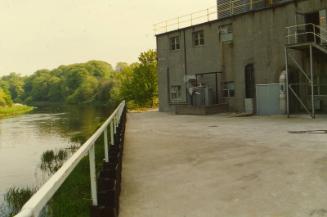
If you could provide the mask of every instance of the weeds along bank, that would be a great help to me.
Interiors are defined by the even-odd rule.
[[[53,217],[57,216],[66,217],[85,217],[89,216],[90,210],[90,203],[91,199],[90,190],[89,165],[89,160],[86,156],[77,166],[70,176],[67,179],[44,210],[41,216],[44,217]],[[4,196],[4,202],[0,207],[0,217],[11,217],[18,213],[22,207],[37,190],[40,186],[27,186],[25,187],[13,187],[9,189]],[[46,151],[41,155],[39,169],[48,177],[54,174],[63,164],[80,146],[79,145],[75,145],[68,148]],[[95,148],[97,172],[101,167],[104,159],[103,140],[102,138],[97,141]]]
[[[7,106],[0,106],[0,118],[6,117],[13,116],[26,113],[31,111],[35,108],[34,107],[25,105],[17,104],[13,104],[15,105]]]

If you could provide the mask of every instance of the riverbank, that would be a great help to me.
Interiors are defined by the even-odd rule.
[[[1,107],[0,108],[0,118],[6,117],[13,116],[26,113],[31,111],[35,108],[30,106],[19,104],[15,104],[11,106]]]

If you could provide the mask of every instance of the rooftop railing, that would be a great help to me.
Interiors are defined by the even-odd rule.
[[[263,8],[272,6],[273,4],[277,4],[286,2],[292,0],[221,0],[218,5],[207,8],[208,9],[198,11],[172,19],[161,22],[154,25],[154,30],[156,35],[176,30],[207,22],[224,18],[236,15]]]
[[[110,129],[110,137],[111,145],[115,144],[114,143],[114,137],[117,132],[116,130],[122,118],[125,107],[125,103],[123,100],[120,104],[110,116],[92,136],[73,154],[53,176],[39,189],[23,207],[19,213],[14,217],[38,217],[43,209],[68,177],[83,158],[88,155],[89,156],[90,170],[91,195],[93,207],[98,205],[97,190],[97,182],[95,160],[95,142],[101,137],[99,136],[104,136],[105,162],[109,162],[109,158],[108,131],[108,126]]]

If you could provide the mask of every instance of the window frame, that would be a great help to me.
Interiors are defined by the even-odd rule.
[[[182,86],[180,85],[171,85],[170,88],[170,100],[174,102],[174,101],[178,101],[182,99]],[[174,96],[173,98],[173,94],[177,94]]]
[[[235,81],[226,81],[228,82],[224,82],[223,90],[224,96],[224,97],[228,98],[235,97]]]
[[[199,31],[194,31],[192,34],[192,36],[193,46],[197,47],[198,46],[203,46],[205,43],[205,39],[204,30],[197,30]]]
[[[180,37],[178,36],[172,36],[174,37],[170,37],[169,40],[169,47],[171,51],[181,50],[180,49]]]
[[[233,27],[232,23],[228,23],[230,24],[224,24],[219,26],[218,29],[220,41],[224,43],[229,43],[233,41]]]

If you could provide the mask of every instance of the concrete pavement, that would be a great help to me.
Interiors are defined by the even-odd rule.
[[[301,117],[288,119],[280,116],[266,117],[231,117],[227,115],[197,116],[177,116],[169,114],[156,112],[147,112],[143,113],[129,113],[127,127],[124,153],[120,217],[303,217],[318,217],[327,216],[327,135],[324,131],[300,132],[310,130],[327,130],[327,117],[314,120],[305,117]]]

